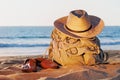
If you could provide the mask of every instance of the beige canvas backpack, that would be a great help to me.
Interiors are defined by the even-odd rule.
[[[52,33],[51,36],[52,40],[50,44],[49,53],[49,58],[53,59],[55,61],[60,64],[64,66],[76,64],[77,65],[92,65],[105,62],[107,59],[107,55],[104,53],[103,52],[101,48],[100,47],[100,42],[98,38],[97,37],[89,38],[81,38],[77,39],[67,35],[61,32],[55,28]]]

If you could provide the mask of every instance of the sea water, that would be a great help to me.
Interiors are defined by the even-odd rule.
[[[32,55],[41,55],[45,53],[50,43],[51,39],[51,33],[54,27],[52,26],[25,26],[27,27],[20,26],[14,27],[16,26],[12,27],[7,27],[3,26],[5,27],[0,27],[0,56],[11,56]],[[120,26],[105,26],[105,27],[102,32],[98,35],[99,40],[100,38],[101,48],[104,50],[120,50]]]

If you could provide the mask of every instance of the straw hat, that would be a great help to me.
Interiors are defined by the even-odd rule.
[[[88,15],[86,11],[82,10],[73,10],[75,11],[71,11],[69,15],[58,19],[54,22],[54,26],[57,27],[55,28],[62,32],[72,37],[77,38],[83,38],[81,37],[86,38],[90,38],[94,37],[99,34],[102,30],[104,26],[104,24],[103,20],[102,20],[99,18],[95,16],[89,15]]]

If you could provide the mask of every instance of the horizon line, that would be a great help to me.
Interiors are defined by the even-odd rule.
[[[0,26],[1,27],[46,27],[55,26],[53,25],[38,25],[40,26],[36,25],[38,26],[34,25],[35,26],[31,25],[15,25],[17,26],[13,25],[14,26],[11,25],[9,26]],[[120,25],[104,25],[107,26],[120,26]]]

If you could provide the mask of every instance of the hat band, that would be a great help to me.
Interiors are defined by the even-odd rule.
[[[72,32],[79,33],[85,32],[90,30],[92,28],[92,24],[87,30],[82,31],[78,31],[72,30],[65,25],[65,28]]]

